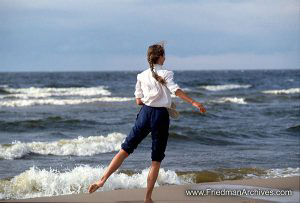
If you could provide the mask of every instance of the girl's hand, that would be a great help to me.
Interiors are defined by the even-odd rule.
[[[194,101],[192,103],[193,107],[194,106],[199,109],[199,110],[201,113],[205,113],[206,111],[206,110],[202,104],[198,102]]]
[[[144,104],[141,99],[142,98],[136,98],[136,101],[137,105],[144,105]]]
[[[90,192],[88,193],[93,193],[94,192],[101,187],[98,183],[93,183],[95,184],[90,185],[88,191]]]

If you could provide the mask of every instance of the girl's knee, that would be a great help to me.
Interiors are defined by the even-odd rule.
[[[130,155],[123,149],[121,149],[119,153],[125,158],[126,158]]]
[[[161,163],[161,161],[154,161],[153,159],[152,164],[152,166],[156,167],[160,167]]]
[[[151,156],[152,162],[153,164],[153,162],[157,162],[161,163],[165,156],[164,149],[163,151],[159,150],[152,150]]]

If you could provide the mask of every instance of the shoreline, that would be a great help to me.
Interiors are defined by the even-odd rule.
[[[181,185],[172,185],[155,187],[153,191],[152,198],[154,203],[173,202],[190,202],[188,203],[197,202],[202,202],[215,203],[219,202],[226,203],[232,203],[239,202],[247,203],[254,202],[258,203],[269,202],[299,202],[299,194],[300,176],[294,176],[290,177],[255,179],[229,180],[217,182],[210,182]],[[113,202],[124,203],[135,202],[133,203],[143,202],[144,196],[146,192],[146,188],[139,188],[135,189],[124,189],[100,192],[102,191],[91,194],[85,193],[45,197],[41,197],[26,199],[5,200],[4,202],[102,202],[112,203]],[[271,195],[256,196],[252,195],[242,196],[244,195],[234,196],[211,195],[191,196],[186,195],[186,190],[193,190],[204,191],[208,189],[216,191],[214,192],[225,190],[229,191],[240,190],[256,191],[260,190],[262,191],[266,190],[276,192],[280,189],[283,194],[283,192],[287,193],[292,189],[292,195],[281,196]]]

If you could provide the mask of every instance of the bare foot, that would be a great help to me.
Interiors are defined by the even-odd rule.
[[[144,203],[154,203],[152,199],[150,198],[151,199],[146,199],[145,198]]]
[[[98,182],[94,183],[88,187],[90,188],[88,189],[89,193],[93,193],[94,192],[98,189],[104,185],[105,181],[103,180],[99,180]]]

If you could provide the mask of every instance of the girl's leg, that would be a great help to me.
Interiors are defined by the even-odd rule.
[[[152,203],[152,201],[151,197],[154,186],[157,179],[160,167],[161,162],[156,161],[152,161],[152,164],[150,169],[149,172],[147,179],[147,190],[145,199],[145,203]]]
[[[110,176],[113,172],[114,172],[120,167],[124,160],[124,159],[128,157],[128,156],[127,152],[122,149],[114,156],[114,157],[111,162],[107,169],[104,173],[100,180],[97,182],[91,185],[90,185],[89,189],[89,193],[95,192],[98,188],[102,187],[106,181]]]
[[[122,149],[115,155],[115,156],[112,160],[109,166],[103,175],[101,179],[102,181],[103,179],[105,183],[106,181],[112,173],[116,171],[121,165],[123,163],[124,159],[128,157],[128,156],[127,152]]]

